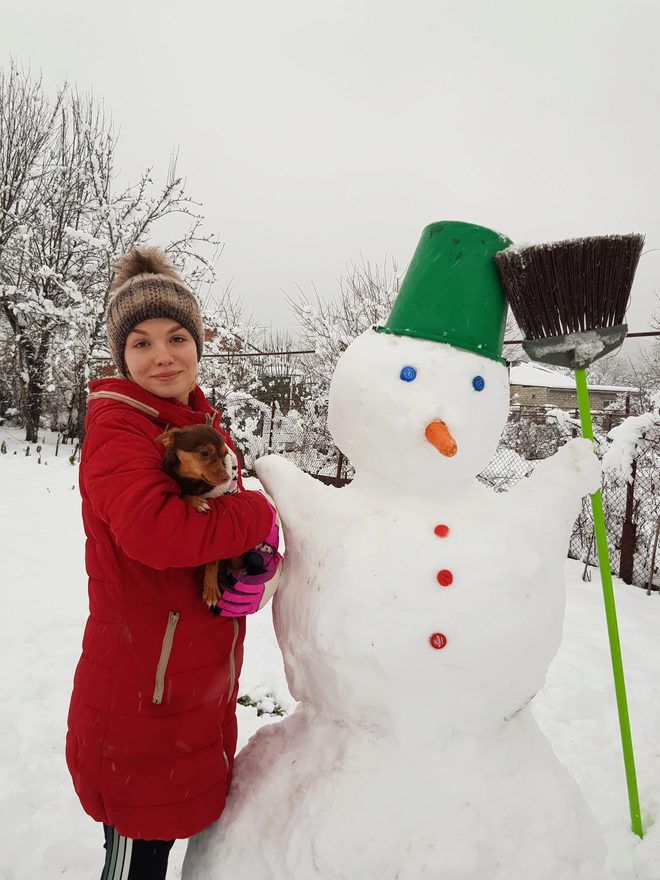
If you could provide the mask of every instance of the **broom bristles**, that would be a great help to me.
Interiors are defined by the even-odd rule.
[[[623,324],[634,276],[645,239],[639,233],[574,239],[524,247],[511,247],[496,254],[495,259],[506,297],[516,320],[528,339],[540,339],[614,326]]]

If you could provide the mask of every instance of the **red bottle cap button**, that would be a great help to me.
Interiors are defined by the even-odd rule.
[[[435,527],[434,531],[435,535],[442,538],[447,536],[449,532],[449,528],[444,524],[440,524]]]
[[[442,570],[437,573],[437,579],[439,584],[444,587],[451,585],[453,581],[453,574],[448,570]]]
[[[439,650],[445,647],[447,643],[447,639],[445,635],[441,633],[437,632],[432,634],[429,638],[429,642],[433,648]]]

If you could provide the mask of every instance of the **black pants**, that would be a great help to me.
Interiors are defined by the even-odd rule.
[[[167,869],[169,853],[175,841],[130,839],[119,835],[115,829],[104,824],[106,857],[101,880],[165,880]]]

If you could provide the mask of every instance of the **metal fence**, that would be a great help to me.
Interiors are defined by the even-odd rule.
[[[648,444],[633,464],[633,482],[626,482],[621,474],[615,471],[604,471],[601,488],[608,541],[609,558],[612,571],[627,583],[655,591],[660,589],[660,558],[656,558],[656,548],[660,526],[660,497],[658,490],[660,479],[660,444]],[[501,445],[496,454],[479,478],[497,491],[506,491],[533,471],[540,460],[525,460],[509,447]],[[582,511],[574,523],[567,556],[585,562],[585,567],[598,565],[590,498],[584,497]]]
[[[660,527],[660,444],[645,440],[638,448],[629,483],[616,471],[607,471],[603,473],[602,494],[612,571],[626,582],[655,591],[660,590],[660,553],[655,553]],[[544,407],[516,407],[511,408],[510,417],[495,455],[477,478],[500,493],[506,491],[531,474],[539,461],[551,455],[572,436],[580,435],[577,413],[563,413]],[[309,429],[282,413],[275,404],[268,406],[261,404],[257,430],[245,452],[245,465],[248,471],[252,470],[254,459],[271,451],[281,454],[292,460],[303,470],[329,484],[342,487],[353,478],[352,465],[335,446],[327,432]],[[568,552],[569,558],[585,561],[585,577],[589,577],[589,567],[597,564],[590,498],[584,498],[582,511],[574,525]],[[620,410],[592,414],[598,451],[602,454],[607,446],[606,434],[629,414]]]

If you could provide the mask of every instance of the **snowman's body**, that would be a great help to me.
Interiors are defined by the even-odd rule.
[[[564,607],[563,570],[567,540],[582,497],[597,481],[598,465],[585,441],[569,444],[508,493],[496,494],[474,478],[490,457],[506,417],[509,390],[505,369],[500,364],[447,346],[368,333],[355,342],[339,364],[331,395],[330,426],[339,445],[356,464],[357,478],[345,489],[328,488],[277,457],[259,462],[259,476],[277,504],[285,527],[287,552],[273,614],[292,694],[301,702],[293,716],[259,731],[237,760],[232,795],[221,822],[191,845],[185,877],[272,880],[602,880],[603,847],[593,819],[572,779],[554,755],[528,708],[559,645]],[[426,439],[424,428],[441,419],[458,445],[456,455],[444,456]],[[414,391],[399,378],[401,368],[412,365],[419,385]],[[469,385],[477,372],[491,397],[485,400]],[[379,377],[380,404],[372,404],[368,393]]]
[[[343,720],[392,730],[414,747],[442,736],[442,730],[477,731],[497,725],[536,693],[559,643],[563,610],[563,557],[548,560],[543,517],[517,506],[512,493],[497,496],[474,479],[460,485],[454,498],[390,491],[386,496],[357,479],[345,489],[316,491],[318,483],[309,486],[309,505],[301,505],[301,526],[306,536],[299,546],[288,537],[286,585],[276,596],[275,621],[292,692],[332,716],[340,704]],[[499,522],[524,545],[513,561],[513,547],[500,535]],[[430,695],[426,724],[419,728],[419,693]],[[446,647],[433,649],[429,640],[437,633],[447,638]],[[325,534],[342,535],[341,543],[334,546],[323,543]],[[521,666],[521,655],[527,644],[533,659]],[[437,525],[449,529],[445,538],[435,534]],[[287,480],[286,466],[278,471]]]

